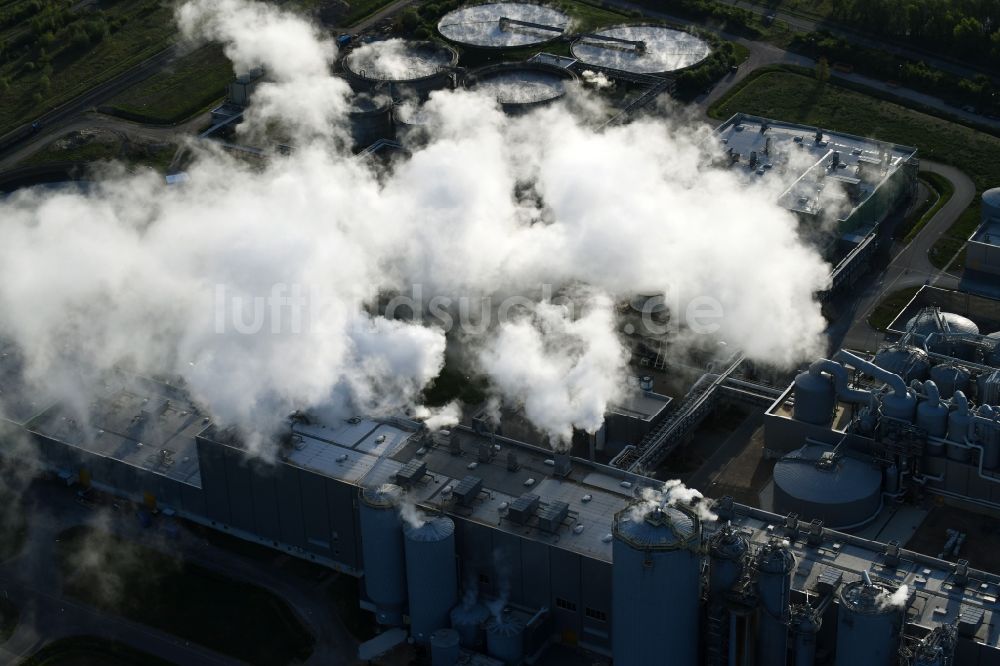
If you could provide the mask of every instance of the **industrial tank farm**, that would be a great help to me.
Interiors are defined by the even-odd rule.
[[[658,74],[672,72],[690,67],[706,59],[712,50],[705,41],[689,33],[660,26],[648,25],[634,25],[607,28],[581,37],[573,43],[571,49],[573,56],[588,65],[638,74]]]
[[[466,80],[465,85],[470,89],[485,93],[496,99],[505,111],[512,112],[524,111],[556,100],[565,95],[567,82],[574,80],[574,75],[566,70],[546,65],[524,63],[488,66],[472,72]]]
[[[431,42],[390,39],[362,45],[349,52],[342,61],[342,67],[347,78],[357,90],[368,91],[379,85],[389,85],[391,95],[405,90],[424,95],[435,89],[444,88],[449,82],[450,73],[458,58],[457,53],[449,47]]]
[[[568,16],[557,9],[527,3],[497,2],[459,8],[447,14],[439,21],[438,28],[441,35],[452,42],[468,46],[489,49],[515,48],[542,44],[563,35],[569,23]]]

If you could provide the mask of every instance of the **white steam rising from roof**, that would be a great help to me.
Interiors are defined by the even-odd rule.
[[[217,421],[268,434],[292,411],[338,404],[348,413],[388,414],[419,407],[422,392],[443,368],[446,343],[464,345],[469,365],[485,373],[497,400],[524,405],[530,419],[555,441],[567,441],[574,427],[595,430],[619,390],[627,359],[617,338],[614,304],[636,293],[665,293],[674,321],[684,321],[694,303],[711,298],[721,312],[707,332],[761,362],[786,365],[818,353],[824,322],[813,294],[825,288],[829,268],[797,235],[795,218],[774,204],[772,192],[743,186],[732,173],[711,167],[704,131],[648,120],[595,132],[592,117],[560,105],[515,118],[505,116],[489,96],[466,91],[435,93],[423,109],[429,118],[427,143],[383,173],[343,152],[348,86],[328,73],[335,47],[304,20],[265,5],[237,0],[191,0],[178,8],[178,21],[188,37],[220,39],[239,70],[263,65],[270,80],[255,91],[247,126],[283,123],[296,150],[252,167],[199,143],[185,185],[171,189],[153,175],[110,171],[90,193],[23,192],[1,201],[0,332],[24,350],[26,370],[35,383],[87,389],[59,378],[75,378],[81,365],[100,370],[123,364],[142,372],[178,374]],[[385,317],[375,305],[385,293],[410,294],[422,292],[416,311],[449,315],[429,323]],[[460,310],[468,304],[486,303],[487,322],[464,322]],[[570,293],[575,311],[552,295]]]
[[[700,492],[695,489],[686,487],[679,479],[667,480],[660,488],[646,487],[641,488],[639,492],[639,500],[631,505],[628,510],[626,516],[634,522],[639,522],[652,512],[658,509],[675,506],[679,504],[691,508],[702,521],[709,522],[715,521],[718,517],[710,508]]]

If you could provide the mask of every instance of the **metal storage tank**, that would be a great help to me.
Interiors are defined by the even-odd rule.
[[[420,525],[408,524],[404,526],[407,586],[409,598],[409,612],[412,636],[416,642],[426,643],[434,631],[448,627],[450,610],[456,605],[458,593],[457,572],[455,556],[455,526],[453,521],[446,517],[434,517]]]
[[[949,422],[947,438],[954,442],[964,443],[968,437],[972,419],[967,398],[962,391],[955,391],[952,401],[956,408],[952,410],[949,416]]]
[[[955,364],[943,363],[932,367],[929,372],[930,379],[935,382],[939,389],[942,396],[951,396],[956,390],[964,391],[968,388],[970,373],[964,368]]]
[[[896,666],[905,605],[892,604],[892,597],[894,590],[880,583],[869,583],[863,580],[844,585],[840,591],[835,666]]]
[[[613,527],[612,607],[613,636],[612,637],[614,666],[645,666],[662,662],[665,648],[669,650],[672,666],[696,666],[698,662],[698,641],[691,639],[699,633],[701,548],[701,523],[693,512],[681,506],[657,508],[644,514],[635,505],[616,514]]]
[[[912,423],[914,419],[917,403],[916,396],[912,390],[907,390],[906,394],[901,394],[894,392],[881,395],[881,411],[883,415],[893,418]]]
[[[438,32],[451,42],[479,49],[498,50],[540,45],[561,37],[569,25],[569,17],[559,9],[535,4],[516,2],[494,2],[458,8],[444,15],[438,23]]]
[[[458,632],[453,629],[446,628],[437,630],[432,633],[430,638],[431,666],[454,666],[459,662],[460,656],[460,641]]]
[[[471,649],[478,649],[483,645],[485,624],[490,616],[488,609],[481,603],[475,602],[471,603],[463,603],[453,608],[450,614],[451,625],[459,634],[462,646]]]
[[[923,385],[926,398],[920,401],[917,410],[916,424],[927,432],[930,437],[945,437],[948,429],[949,417],[949,410],[940,397],[937,385],[932,381],[928,380]]]
[[[464,82],[466,88],[492,96],[506,113],[521,113],[554,102],[565,95],[567,84],[575,80],[577,76],[567,69],[545,64],[524,62],[526,63],[508,63],[488,66],[470,72]]]
[[[579,37],[571,46],[572,55],[583,63],[602,68],[624,71],[636,74],[662,74],[681,70],[697,65],[711,54],[711,48],[703,39],[686,31],[669,28],[661,25],[636,24],[610,27]]]
[[[457,51],[447,46],[429,41],[416,41],[394,38],[364,44],[352,49],[341,61],[345,76],[355,90],[367,92],[382,88],[395,99],[414,94],[425,98],[431,91],[448,87],[452,81],[451,73],[458,59]]]
[[[361,491],[359,506],[359,517],[365,589],[370,600],[374,603],[376,619],[381,625],[398,626],[403,623],[403,611],[406,601],[406,568],[405,564],[402,525],[396,506],[397,500],[402,491],[398,486],[386,484],[376,488],[366,488]]]
[[[356,147],[364,147],[370,145],[381,138],[389,138],[392,134],[391,99],[387,96],[375,96],[363,93],[355,96],[352,100],[348,115],[351,128],[351,137]]]
[[[987,190],[982,194],[982,208],[981,213],[983,221],[994,220],[1000,220],[1000,187]]]
[[[759,611],[759,627],[757,652],[759,664],[785,664],[787,659],[788,641],[788,627],[790,615],[791,580],[795,566],[795,558],[789,549],[779,542],[771,541],[758,551],[756,559],[756,567],[758,572],[757,585],[760,606]]]
[[[507,666],[515,666],[523,661],[524,653],[524,624],[509,613],[505,612],[498,617],[491,618],[486,626],[486,634],[487,654],[495,659],[502,661]]]
[[[927,378],[930,367],[930,363],[926,352],[916,347],[899,345],[893,345],[880,350],[873,359],[874,364],[899,376],[908,384],[914,380],[923,380]]]
[[[965,334],[979,334],[979,327],[968,318],[954,313],[942,312],[938,307],[929,307],[923,309],[906,323],[906,330],[921,336],[925,336],[931,333],[946,332]]]
[[[794,381],[794,402],[793,415],[796,420],[817,425],[831,425],[833,418],[833,412],[836,402],[836,391],[832,378],[824,374],[807,371],[797,375]]]
[[[749,541],[744,535],[727,523],[712,535],[709,548],[710,560],[709,591],[711,597],[717,597],[729,590],[740,580],[744,570],[744,559],[749,549]]]
[[[774,487],[774,511],[780,514],[795,512],[806,520],[821,519],[830,528],[837,529],[860,525],[875,517],[881,505],[882,473],[876,465],[843,455],[830,456],[831,450],[817,445],[808,445],[788,454],[776,463],[773,473]]]
[[[793,607],[791,629],[793,634],[794,666],[815,666],[817,635],[821,627],[822,621],[820,617],[816,615],[815,611],[807,606]]]

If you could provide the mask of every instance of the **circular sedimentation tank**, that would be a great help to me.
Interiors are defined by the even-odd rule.
[[[659,74],[678,71],[696,65],[709,56],[711,49],[707,42],[691,33],[662,26],[641,24],[610,27],[579,38],[571,46],[572,55],[585,64],[640,74]]]
[[[414,41],[395,38],[367,43],[353,49],[343,59],[341,65],[348,80],[357,88],[368,90],[380,84],[400,86],[423,93],[435,89],[445,87],[449,81],[449,76],[458,59],[457,52],[452,48],[429,41]]]
[[[516,2],[495,2],[457,8],[439,19],[438,32],[448,40],[463,45],[487,49],[498,49],[515,48],[543,44],[562,36],[569,24],[569,17],[560,10],[542,5]]]
[[[861,524],[875,516],[881,505],[882,472],[874,465],[846,456],[821,462],[822,454],[831,450],[824,447],[808,445],[785,456],[775,464],[773,475],[774,485],[774,510],[783,515],[794,511],[806,520],[820,519],[829,527],[835,529]]]
[[[503,109],[508,112],[524,111],[555,101],[565,95],[568,83],[574,80],[576,76],[567,70],[552,66],[530,63],[513,63],[487,66],[471,72],[465,81],[465,85],[468,89],[486,94],[496,99]]]

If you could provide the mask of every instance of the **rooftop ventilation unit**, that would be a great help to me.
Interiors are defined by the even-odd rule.
[[[568,503],[561,501],[556,501],[542,507],[538,512],[539,528],[545,531],[552,532],[558,531],[568,516],[569,512],[569,507]]]
[[[471,506],[482,490],[483,482],[482,478],[474,475],[468,475],[457,484],[453,490],[453,494],[461,506]]]
[[[553,475],[560,477],[569,477],[571,470],[571,460],[569,454],[563,453],[555,454],[554,463],[554,468]]]
[[[395,474],[395,479],[397,484],[402,487],[407,489],[415,485],[421,481],[426,474],[426,463],[415,459],[409,462]]]
[[[511,504],[508,510],[507,518],[513,522],[520,525],[524,525],[534,516],[538,509],[541,500],[537,494],[527,493],[522,495]]]

